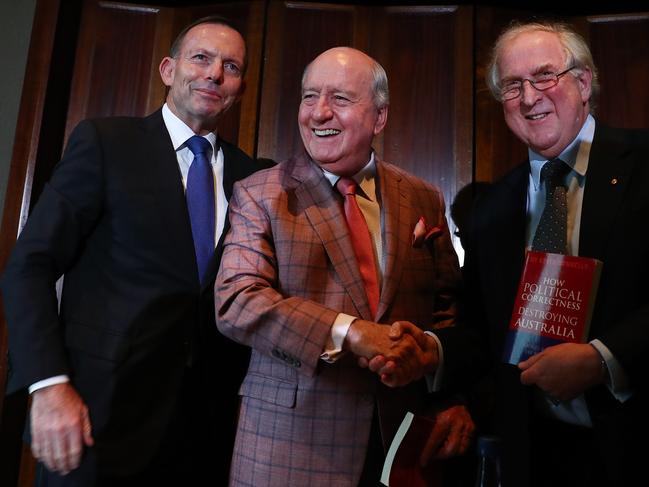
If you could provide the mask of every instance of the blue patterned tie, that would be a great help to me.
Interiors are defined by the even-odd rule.
[[[565,182],[565,176],[570,170],[569,166],[559,159],[554,159],[545,163],[541,170],[541,178],[544,182],[546,193],[545,207],[535,233],[532,245],[532,250],[562,254],[566,254],[567,250],[567,198]]]
[[[203,281],[210,260],[214,252],[215,246],[215,206],[214,177],[211,164],[211,143],[202,136],[193,136],[186,141],[186,145],[195,156],[190,166],[187,179],[186,197],[194,244],[200,280]]]

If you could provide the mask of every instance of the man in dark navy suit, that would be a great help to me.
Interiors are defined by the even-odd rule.
[[[242,95],[247,50],[241,34],[222,18],[208,17],[189,25],[180,34],[159,66],[162,80],[169,89],[165,105],[147,118],[113,118],[82,121],[72,134],[65,153],[44,190],[15,247],[1,282],[10,338],[11,369],[8,392],[28,387],[32,397],[31,448],[39,463],[37,484],[51,486],[198,485],[209,464],[212,485],[224,485],[232,446],[238,386],[248,360],[242,348],[218,334],[214,324],[213,285],[221,254],[221,237],[228,228],[227,205],[234,182],[252,173],[257,167],[245,153],[216,136],[218,120]],[[196,223],[185,197],[195,160],[189,139],[194,136],[202,146],[206,181],[214,195],[206,199],[212,221]],[[209,254],[197,257],[194,234],[209,227]],[[60,305],[57,309],[55,282],[65,274]]]
[[[497,40],[487,78],[492,92],[502,104],[505,120],[512,132],[527,145],[529,158],[486,191],[476,202],[466,234],[465,277],[469,300],[464,309],[469,313],[469,323],[479,330],[493,363],[493,430],[503,438],[503,486],[636,486],[638,478],[646,477],[646,458],[649,362],[649,275],[647,216],[649,205],[649,135],[646,131],[609,128],[591,115],[592,98],[597,89],[597,74],[589,48],[581,37],[565,24],[535,23],[510,26]],[[565,198],[567,216],[561,253],[596,258],[604,263],[587,343],[554,345],[514,366],[502,364],[503,343],[511,316],[526,249],[533,245],[546,204],[545,164],[562,167],[559,200]],[[441,335],[447,371],[452,372],[468,355],[466,346]]]

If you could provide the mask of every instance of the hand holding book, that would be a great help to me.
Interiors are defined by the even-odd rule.
[[[536,385],[550,397],[563,401],[574,399],[591,387],[605,381],[607,372],[602,370],[602,358],[598,351],[590,344],[566,343],[549,347],[537,354],[518,364],[521,374],[521,383],[528,385]]]

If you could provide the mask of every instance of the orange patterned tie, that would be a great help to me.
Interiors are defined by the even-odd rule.
[[[344,196],[344,210],[347,223],[350,233],[354,250],[364,284],[372,317],[376,316],[379,300],[379,289],[377,272],[374,255],[373,247],[369,230],[365,219],[359,207],[355,197],[357,184],[354,180],[347,178],[340,178],[336,184],[337,189]]]

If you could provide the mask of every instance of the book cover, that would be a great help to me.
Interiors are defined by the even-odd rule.
[[[442,487],[442,473],[440,461],[430,461],[426,467],[420,466],[420,457],[435,422],[429,418],[407,412],[389,448],[384,464],[381,477],[381,483],[386,486],[393,487]]]
[[[533,251],[528,251],[519,285],[510,323],[505,342],[503,361],[515,365],[550,346],[566,342],[583,343],[587,337],[601,272],[602,262],[597,259]]]

